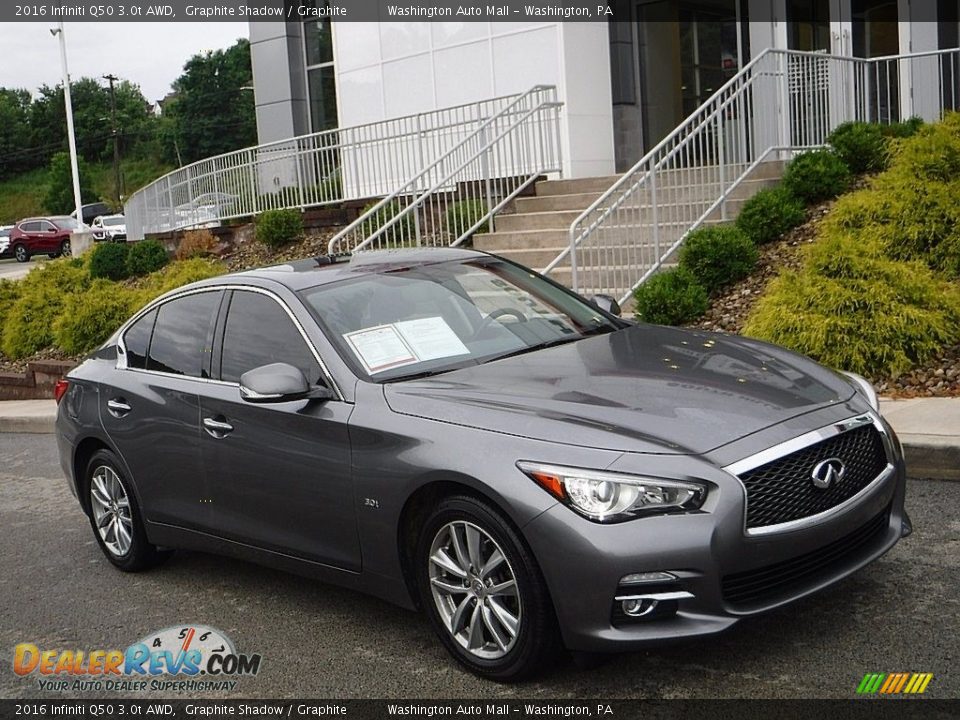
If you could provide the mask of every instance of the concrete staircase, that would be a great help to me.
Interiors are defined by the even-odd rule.
[[[580,214],[617,180],[619,176],[568,179],[537,182],[534,196],[516,198],[511,209],[496,216],[495,232],[473,236],[473,248],[498,254],[537,270],[543,269],[569,246],[569,226]],[[669,186],[660,190],[660,203],[658,221],[661,248],[667,248],[686,231],[696,218],[690,216],[690,202],[707,202],[704,209],[716,198],[717,184],[714,168],[689,168],[675,171]],[[726,202],[726,222],[734,220],[745,202],[760,189],[776,185],[783,172],[783,162],[766,162],[758,166],[733,192]],[[647,192],[639,190],[632,199],[633,216],[640,227],[648,227],[644,219],[650,217]],[[570,265],[559,265],[549,274],[554,280],[569,286],[571,279]],[[704,223],[711,224],[723,223],[722,214],[718,207]]]

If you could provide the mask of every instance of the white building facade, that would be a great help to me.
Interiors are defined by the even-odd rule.
[[[563,107],[560,142],[564,177],[607,176],[628,168],[757,54],[768,48],[817,51],[846,56],[871,58],[959,46],[957,0],[614,0],[617,22],[332,22],[327,21],[250,23],[250,34],[260,143],[272,142],[335,127],[350,127],[526,91],[535,85],[555,85]],[[898,118],[935,115],[940,109],[924,107],[924,83],[934,79],[899,75],[889,80],[904,89],[888,111]]]

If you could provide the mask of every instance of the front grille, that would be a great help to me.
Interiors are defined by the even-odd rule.
[[[808,517],[830,509],[856,495],[885,469],[887,460],[882,439],[876,428],[871,424],[848,431],[795,452],[740,475],[746,489],[747,503],[746,527],[750,529],[783,523]],[[811,472],[820,461],[838,457],[846,467],[845,475],[825,490],[813,485]]]
[[[765,604],[788,596],[803,588],[815,584],[818,579],[830,575],[852,556],[857,554],[885,533],[889,523],[890,507],[853,532],[821,548],[779,563],[744,572],[723,576],[722,589],[725,600],[732,605],[747,606]]]

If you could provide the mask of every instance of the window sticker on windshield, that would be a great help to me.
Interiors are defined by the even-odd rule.
[[[469,350],[441,316],[432,317],[400,322],[395,325],[408,346],[414,351],[420,361],[424,361],[469,354]]]
[[[418,362],[417,356],[405,342],[393,325],[382,325],[345,334],[344,337],[348,342],[369,373],[373,374],[394,368]]]

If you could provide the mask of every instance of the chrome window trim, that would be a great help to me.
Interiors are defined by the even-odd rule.
[[[877,414],[873,412],[866,412],[808,432],[721,468],[732,475],[743,488],[744,494],[743,533],[749,537],[760,537],[812,527],[823,523],[842,513],[887,480],[895,471],[895,455],[892,439]],[[844,433],[871,424],[879,432],[888,464],[870,483],[853,496],[833,507],[819,513],[787,522],[753,528],[746,528],[748,497],[747,489],[739,475],[750,471],[810,446]]]
[[[127,351],[124,338],[130,327],[144,315],[169,302],[195,294],[236,290],[254,292],[271,298],[286,312],[317,362],[328,385],[334,392],[337,400],[344,401],[344,397],[328,368],[301,323],[284,300],[277,294],[270,290],[250,285],[238,284],[220,284],[185,290],[149,303],[126,322],[121,328],[118,335],[118,351],[116,369],[158,376],[190,380],[239,388],[239,383],[170,373],[160,371],[127,367]]]

